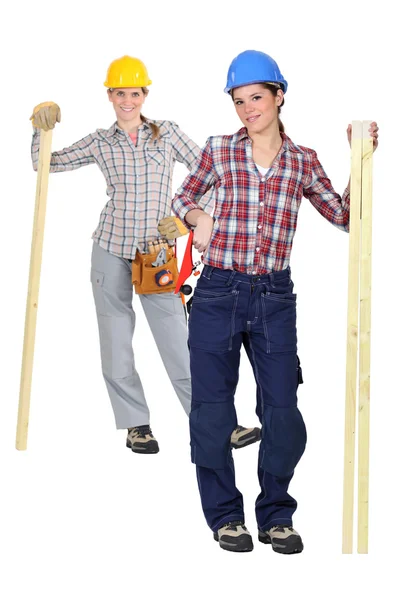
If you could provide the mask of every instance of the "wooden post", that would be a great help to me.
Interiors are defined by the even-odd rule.
[[[359,377],[358,466],[358,553],[368,553],[368,512],[369,490],[369,440],[370,418],[370,345],[371,323],[371,261],[372,239],[372,169],[373,141],[368,132],[370,121],[363,121],[362,173],[361,240],[360,285],[360,354]]]
[[[353,121],[352,127],[350,210],[349,270],[348,277],[348,314],[347,337],[346,383],[344,469],[343,512],[342,553],[353,553],[354,493],[356,418],[357,390],[359,382],[359,403],[358,407],[359,421],[358,470],[358,552],[367,552],[368,522],[368,468],[369,446],[369,409],[370,353],[371,229],[372,195],[372,162],[373,142],[369,132],[370,121]]]
[[[342,553],[352,553],[353,545],[354,488],[355,438],[356,416],[357,376],[358,340],[358,328],[359,318],[358,314],[359,282],[360,230],[361,188],[362,134],[362,125],[360,121],[352,121],[351,161],[350,202],[350,224],[349,247],[348,280],[347,348],[346,371],[345,429],[344,470],[343,511]]]
[[[30,267],[27,300],[22,364],[16,442],[16,449],[21,450],[26,450],[27,446],[31,386],[38,302],[42,253],[48,183],[51,153],[52,130],[45,132],[41,130],[36,192],[36,197],[30,261]]]

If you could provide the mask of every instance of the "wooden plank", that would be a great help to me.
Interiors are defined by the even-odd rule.
[[[350,224],[349,247],[348,282],[347,344],[346,373],[345,425],[343,507],[342,542],[342,553],[353,553],[354,489],[355,439],[358,350],[359,302],[359,279],[361,184],[362,138],[362,121],[352,121],[351,161],[350,204]]]
[[[370,421],[370,358],[371,336],[371,262],[372,240],[372,174],[373,140],[369,133],[370,121],[363,121],[362,166],[361,232],[360,290],[360,333],[359,356],[359,396],[358,419],[358,553],[368,553],[368,514],[369,492],[369,443]]]
[[[31,387],[36,326],[43,242],[49,172],[51,153],[52,130],[45,132],[41,130],[38,168],[34,219],[31,248],[30,266],[25,323],[25,327],[20,385],[20,391],[16,443],[16,449],[26,451],[28,431]]]

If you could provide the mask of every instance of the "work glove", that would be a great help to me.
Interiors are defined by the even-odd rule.
[[[149,241],[147,244],[147,249],[148,253],[152,254],[153,253],[159,253],[162,248],[163,250],[163,248],[167,250],[169,247],[167,242],[163,239],[158,239],[153,241]]]
[[[181,236],[188,234],[189,230],[185,226],[181,220],[176,217],[170,216],[161,220],[158,225],[158,231],[164,238],[169,239],[175,239]]]
[[[33,110],[33,112],[30,118],[34,127],[42,129],[45,131],[47,131],[54,128],[56,122],[60,122],[61,118],[61,114],[60,107],[56,103],[52,102],[44,102],[37,105]]]

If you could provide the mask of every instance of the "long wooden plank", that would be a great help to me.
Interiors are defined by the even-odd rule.
[[[351,161],[350,204],[350,224],[349,247],[348,282],[347,344],[346,375],[345,424],[344,469],[343,503],[342,552],[347,554],[353,551],[354,488],[355,438],[358,353],[359,301],[359,278],[361,183],[362,139],[362,121],[352,121]]]
[[[370,359],[371,337],[371,262],[372,240],[372,173],[373,141],[369,133],[370,121],[363,121],[362,166],[361,232],[360,290],[360,333],[359,356],[359,396],[358,419],[358,553],[368,553],[368,516],[369,494],[369,444],[370,422]]]
[[[26,450],[28,433],[31,387],[36,326],[43,242],[49,172],[51,153],[52,130],[45,132],[41,129],[38,168],[34,219],[31,248],[30,266],[26,312],[23,352],[21,373],[19,405],[16,440],[16,449],[21,450]]]

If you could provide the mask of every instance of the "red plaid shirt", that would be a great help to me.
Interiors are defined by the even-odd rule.
[[[235,135],[210,137],[192,169],[173,199],[172,209],[183,221],[188,211],[199,207],[198,202],[211,187],[215,189],[214,227],[208,249],[204,256],[204,263],[218,268],[235,270],[251,274],[262,274],[284,269],[289,265],[291,250],[302,196],[307,198],[323,217],[342,230],[349,231],[349,211],[350,197],[348,187],[341,198],[334,190],[318,159],[315,151],[304,147],[295,145],[286,134],[281,134],[283,142],[280,151],[265,176],[261,175],[252,159],[252,144],[246,129],[242,128]]]

